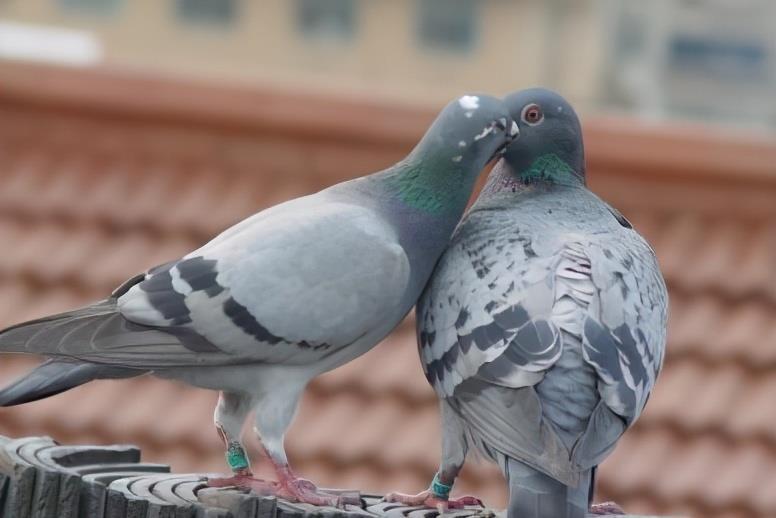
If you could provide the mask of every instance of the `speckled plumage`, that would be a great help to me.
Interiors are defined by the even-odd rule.
[[[618,439],[642,412],[662,364],[666,339],[667,293],[653,250],[622,216],[585,187],[581,133],[574,111],[561,97],[543,90],[532,90],[506,99],[515,118],[535,103],[543,108],[543,121],[529,125],[523,116],[520,136],[494,170],[479,199],[461,222],[419,301],[417,311],[419,349],[426,376],[443,402],[443,458],[440,470],[451,482],[463,462],[457,448],[475,447],[500,464],[510,484],[510,515],[522,518],[557,518],[585,515],[593,470],[614,447]]]
[[[563,440],[563,430],[582,432],[600,396],[607,405],[599,411],[612,411],[630,424],[639,416],[662,362],[665,327],[665,292],[651,249],[632,229],[623,227],[604,203],[583,187],[545,189],[540,185],[518,193],[505,192],[478,201],[456,232],[419,304],[420,352],[429,381],[440,396],[452,398],[466,390],[466,382],[473,379],[511,388],[534,387],[545,408],[544,413],[559,430],[560,438],[570,450],[572,439]],[[596,459],[579,459],[564,466],[565,479],[570,482],[577,467],[596,465]],[[592,449],[607,452],[610,445],[601,445]]]

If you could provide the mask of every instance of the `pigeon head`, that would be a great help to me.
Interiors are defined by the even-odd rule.
[[[418,144],[408,156],[390,175],[390,182],[397,190],[400,198],[404,203],[427,212],[452,216],[457,221],[470,196],[477,177],[488,162],[500,155],[517,134],[519,129],[502,100],[484,95],[465,95],[450,102],[440,113]]]
[[[457,172],[476,177],[484,166],[503,151],[518,133],[517,124],[513,121],[505,104],[499,98],[483,95],[465,95],[450,102],[440,113],[413,152],[417,156],[423,156],[426,164],[434,163],[453,175]]]
[[[581,126],[577,115],[569,103],[559,94],[543,88],[534,88],[513,93],[505,97],[504,102],[519,127],[519,137],[512,142],[504,153],[504,161],[509,168],[511,173],[524,183],[541,182],[561,184],[585,184],[585,165]]]

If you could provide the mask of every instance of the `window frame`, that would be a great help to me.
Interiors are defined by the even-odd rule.
[[[415,0],[416,8],[416,39],[419,45],[423,50],[450,54],[472,54],[480,44],[480,38],[482,11],[482,2],[478,0]],[[468,35],[466,41],[456,42],[452,39],[444,40],[431,36],[426,27],[428,15],[436,11],[440,11],[443,5],[449,10],[451,2],[458,2],[470,11],[461,13],[468,26]],[[447,21],[441,23],[451,23]]]
[[[337,29],[331,30],[326,28],[313,30],[305,24],[309,23],[305,20],[305,8],[314,8],[315,0],[295,0],[294,5],[294,21],[296,29],[305,39],[318,42],[345,43],[349,42],[355,39],[358,32],[359,12],[359,4],[358,0],[323,0],[330,2],[332,7],[336,7],[337,3],[341,4],[345,17],[344,30]],[[322,3],[320,7],[325,7]]]
[[[67,14],[72,14],[93,16],[102,17],[111,17],[117,15],[124,7],[127,1],[123,0],[57,0],[56,3],[59,10]]]
[[[226,29],[230,28],[236,24],[240,16],[240,11],[242,7],[240,0],[219,0],[222,2],[228,2],[231,4],[230,11],[224,18],[205,16],[187,11],[186,4],[192,0],[173,0],[173,7],[174,15],[177,21],[187,26],[195,27],[219,29]],[[218,0],[208,0],[212,2]],[[197,1],[203,0],[193,0]]]

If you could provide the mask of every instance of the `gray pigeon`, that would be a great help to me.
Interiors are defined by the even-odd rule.
[[[523,518],[584,517],[592,496],[594,469],[611,452],[620,436],[639,418],[661,367],[666,343],[667,293],[653,250],[622,215],[586,188],[581,126],[573,109],[561,96],[543,89],[531,89],[508,96],[505,101],[520,128],[520,137],[511,144],[489,178],[486,187],[455,232],[418,304],[417,319],[420,355],[426,376],[441,400],[443,447],[441,466],[429,490],[414,496],[394,494],[389,499],[419,505],[458,507],[471,499],[448,500],[449,491],[463,464],[468,448],[472,446],[500,465],[511,489],[508,516]]]
[[[393,167],[269,208],[239,223],[190,254],[131,278],[104,300],[83,308],[17,325],[0,332],[0,352],[34,353],[52,358],[0,393],[0,405],[9,406],[47,397],[96,379],[130,377],[148,373],[221,392],[214,419],[225,446],[233,477],[211,480],[211,485],[237,485],[298,501],[321,505],[342,505],[342,499],[296,477],[289,467],[282,442],[304,388],[312,378],[362,355],[383,339],[413,307],[465,208],[478,174],[514,137],[519,130],[501,99],[468,94],[448,104],[413,151]],[[252,478],[249,462],[241,441],[241,429],[250,410],[256,410],[255,427],[279,481],[267,482]]]

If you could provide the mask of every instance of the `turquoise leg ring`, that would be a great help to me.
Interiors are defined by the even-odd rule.
[[[453,486],[442,483],[439,477],[439,473],[436,473],[429,489],[436,497],[442,499],[447,500],[449,496]]]
[[[226,457],[227,462],[230,468],[234,471],[244,470],[249,468],[249,462],[246,454],[239,442],[231,442],[227,448]]]

